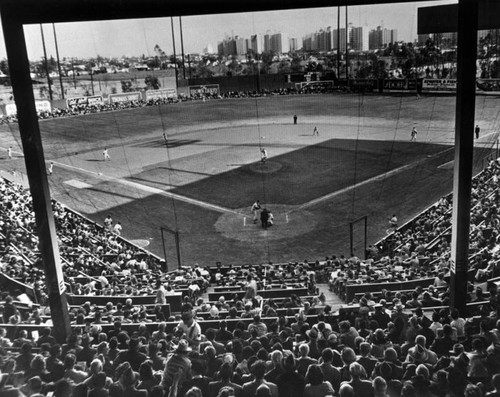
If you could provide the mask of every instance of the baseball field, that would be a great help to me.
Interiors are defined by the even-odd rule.
[[[322,259],[333,254],[350,254],[349,223],[361,217],[367,217],[367,244],[373,243],[385,236],[389,217],[396,213],[401,225],[452,190],[454,146],[455,98],[448,96],[422,96],[333,94],[329,95],[303,95],[190,102],[40,121],[46,160],[54,162],[54,172],[49,178],[53,198],[101,224],[108,214],[123,226],[123,236],[166,258],[169,268],[177,266],[178,256],[173,232],[178,232],[182,264],[212,265],[217,262],[238,264]],[[486,158],[496,152],[499,127],[498,97],[484,96],[476,99],[476,122],[481,128],[480,138],[475,140],[475,173],[483,167]],[[23,181],[24,163],[17,124],[0,125],[0,147],[4,153],[12,145],[15,158],[0,155],[1,175],[15,175]],[[252,221],[251,205],[257,199],[274,214],[274,226],[266,230]],[[362,222],[354,224],[354,253],[363,257],[364,233]],[[414,126],[418,132],[416,142],[410,142],[410,132]],[[260,152],[264,147],[269,158],[262,164]],[[103,158],[103,149],[108,148],[109,162]],[[320,135],[312,136],[315,125]],[[293,125],[293,115],[299,122]]]

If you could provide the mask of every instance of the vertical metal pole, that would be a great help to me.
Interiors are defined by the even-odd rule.
[[[74,87],[76,90],[76,77],[74,65],[74,61],[72,58],[72,65],[73,77]]]
[[[173,17],[171,17],[171,29],[172,33],[173,51],[174,60],[175,74],[175,79],[176,89],[178,89],[178,77],[177,62],[176,55],[175,38],[173,21]]]
[[[353,224],[352,221],[349,225],[350,229],[350,253],[351,257],[354,256],[354,252],[353,235]]]
[[[42,42],[44,57],[44,62],[45,70],[48,84],[49,96],[51,102],[53,99],[52,91],[49,73],[48,68],[48,62],[46,48],[45,42],[43,29],[43,25],[41,23],[40,26]]]
[[[499,141],[497,138],[496,145],[496,159],[498,159],[499,155]]]
[[[364,216],[364,254],[365,252],[364,257],[366,261],[367,258],[367,216]]]
[[[162,243],[162,245],[164,256],[165,264],[168,269],[167,261],[167,257],[166,248],[165,244],[164,231],[163,227],[160,227]]]
[[[180,270],[182,266],[181,263],[180,245],[179,233],[178,231],[175,231],[175,239],[176,247],[178,262],[178,267]]]
[[[186,79],[185,60],[184,48],[183,41],[183,34],[182,23],[182,19],[180,15],[179,18],[180,29],[181,47],[182,56],[183,70],[183,77],[184,81]]]
[[[345,15],[345,27],[346,31],[345,31],[346,51],[346,56],[345,54],[346,62],[346,75],[347,85],[349,85],[349,69],[348,65],[349,61],[348,56],[348,7],[346,4]]]
[[[94,88],[93,73],[92,69],[90,72],[91,83],[92,93],[93,97],[95,95]]]
[[[52,23],[53,29],[53,33],[54,37],[56,54],[58,70],[60,84],[61,90],[61,98],[65,100],[64,92],[64,88],[62,78],[62,74],[61,70],[60,59],[58,49],[57,37],[56,32],[55,25],[56,24]]]
[[[466,316],[467,277],[471,197],[475,108],[475,83],[477,48],[478,4],[476,0],[459,0],[458,7],[458,45],[457,68],[457,85],[455,147],[454,180],[453,185],[452,237],[451,250],[451,274],[450,293],[451,307],[457,308],[462,316]]]
[[[5,3],[0,2],[0,12],[15,102],[17,109],[18,122],[25,160],[27,175],[29,183],[39,242],[39,247],[44,266],[51,316],[54,324],[53,333],[58,343],[63,343],[71,332],[67,300],[65,292],[65,286],[59,253],[54,219],[51,202],[49,186],[47,178],[42,143],[36,110],[24,34],[23,25],[16,19],[17,15],[12,15]]]
[[[337,9],[338,16],[337,17],[337,79],[340,79],[340,6],[338,6]]]

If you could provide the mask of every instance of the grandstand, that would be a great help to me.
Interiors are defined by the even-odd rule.
[[[29,70],[20,62],[12,74],[19,115],[4,117],[0,144],[14,147],[14,158],[1,159],[0,196],[0,395],[225,397],[230,396],[496,396],[500,391],[500,294],[499,204],[498,109],[496,97],[483,96],[477,101],[483,134],[469,150],[470,199],[459,214],[471,223],[458,221],[456,209],[468,196],[456,186],[462,173],[455,174],[455,197],[451,193],[452,167],[464,169],[463,153],[458,154],[471,114],[459,90],[457,108],[465,113],[455,117],[451,97],[368,94],[322,89],[244,92],[148,101],[137,100],[60,109],[36,114],[32,93],[23,97],[22,75]],[[22,14],[14,5],[0,5],[9,53],[26,59],[22,45],[12,47],[12,38],[21,38],[18,21],[44,21],[45,12]],[[253,223],[249,205],[258,197],[274,214],[274,225]],[[467,254],[464,278],[458,250],[465,240]],[[111,7],[122,16],[132,17],[126,3]],[[402,226],[387,229],[389,216],[396,212]],[[409,132],[418,122],[419,142],[409,142]],[[457,223],[467,225],[465,238],[457,242]],[[157,11],[157,2],[150,2],[151,8],[137,11],[139,17]],[[356,224],[360,218],[367,222],[364,239]],[[264,146],[271,153],[264,163],[257,154]],[[66,20],[57,7],[49,17]],[[51,168],[46,173],[41,143]],[[86,19],[95,14],[84,10],[77,18]],[[298,130],[292,122],[293,114],[300,114]],[[108,5],[102,4],[100,19],[107,16]],[[311,136],[317,125],[322,136]],[[453,140],[454,128],[458,129],[458,143]],[[454,117],[467,119],[455,126]],[[468,1],[469,12],[478,10]],[[16,134],[21,133],[23,151]]]

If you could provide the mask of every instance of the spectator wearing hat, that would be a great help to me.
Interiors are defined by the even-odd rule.
[[[148,397],[148,390],[136,390],[136,383],[138,379],[138,375],[132,368],[129,362],[122,362],[116,369],[115,375],[118,380],[109,387],[109,397],[122,397],[126,396],[143,397]]]
[[[84,334],[81,339],[81,350],[78,351],[76,355],[77,361],[78,362],[86,362],[87,367],[96,355],[96,349],[93,348],[90,344],[90,337],[88,334]]]
[[[184,380],[189,378],[190,374],[191,362],[187,354],[193,350],[189,345],[188,341],[184,339],[181,339],[173,353],[169,355],[167,359],[162,377],[162,384],[166,390],[173,384],[174,376],[178,372],[182,371],[183,375],[179,382],[179,387],[181,387]]]
[[[354,361],[349,367],[349,372],[351,376],[351,380],[346,382],[352,386],[356,396],[361,397],[369,397],[373,396],[374,391],[373,386],[371,381],[365,380],[368,377],[362,365]]]
[[[186,310],[181,313],[181,320],[176,328],[182,333],[182,337],[187,340],[192,349],[199,352],[199,345],[201,341],[201,329],[197,321],[194,320],[193,315],[193,310]]]
[[[284,373],[280,375],[276,378],[276,382],[280,396],[303,397],[304,389],[306,384],[305,379],[303,375],[297,372],[296,367],[296,362],[294,354],[291,352],[286,352],[282,361],[282,365]]]
[[[257,360],[252,364],[250,368],[251,372],[254,377],[254,380],[243,384],[242,391],[242,397],[253,397],[256,393],[258,387],[264,384],[270,389],[271,395],[273,397],[278,397],[278,388],[276,384],[269,382],[265,380],[265,372],[266,368],[265,366],[265,362],[261,360]]]
[[[386,301],[383,299],[381,299],[378,304],[375,304],[375,311],[372,316],[371,318],[377,322],[379,328],[383,329],[387,328],[387,324],[391,321],[390,317],[385,311],[386,307],[385,309]]]
[[[215,381],[209,382],[208,389],[208,393],[209,397],[217,397],[220,391],[225,388],[231,388],[234,392],[234,397],[240,397],[242,394],[242,387],[237,384],[232,382],[233,368],[231,363],[226,362],[220,367],[219,376],[219,380]]]
[[[398,360],[398,356],[396,350],[392,347],[385,350],[383,360],[377,363],[376,364],[373,372],[372,377],[378,376],[382,376],[386,381],[390,381],[392,379],[402,379],[403,375],[403,367],[402,363]]]
[[[307,383],[304,390],[303,397],[324,397],[330,395],[334,395],[335,392],[330,382],[324,380],[324,376],[322,371],[318,364],[313,364],[308,367],[305,379]]]
[[[309,356],[314,359],[319,359],[321,353],[318,347],[318,332],[315,328],[311,328],[311,329],[306,331],[306,334],[309,340],[307,344],[309,347]]]
[[[131,367],[133,371],[138,371],[141,364],[148,359],[147,355],[139,351],[141,343],[139,338],[130,338],[128,344],[128,349],[119,353],[114,363],[115,368],[121,363],[125,362],[129,362]]]

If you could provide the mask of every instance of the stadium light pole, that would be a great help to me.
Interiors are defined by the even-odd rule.
[[[61,68],[58,47],[56,31],[55,25],[56,24],[52,23],[53,28],[53,32],[55,44],[56,55],[58,68],[59,78],[61,90],[61,96],[63,100],[65,99],[64,92],[64,88],[62,78]]]
[[[346,51],[345,59],[346,61],[346,75],[347,85],[349,85],[349,68],[348,61],[349,63],[348,56],[348,7],[346,4],[345,13],[345,27],[346,31],[345,31]]]
[[[173,21],[173,17],[171,17],[171,29],[172,33],[173,51],[174,60],[175,78],[175,83],[176,91],[178,88],[178,75],[177,62],[176,55],[175,38]]]
[[[183,77],[184,81],[186,79],[185,60],[184,48],[183,37],[182,21],[182,17],[180,15],[179,17],[180,32],[181,46],[182,59],[183,67]]]
[[[341,78],[340,77],[340,6],[338,6],[337,9],[337,14],[338,12],[337,19],[337,79]]]
[[[48,84],[49,96],[51,102],[53,98],[53,97],[51,85],[50,78],[48,70],[48,62],[46,48],[45,42],[43,29],[43,25],[41,24],[40,23],[41,36],[42,40],[42,44],[44,56],[44,62],[45,70]]]

